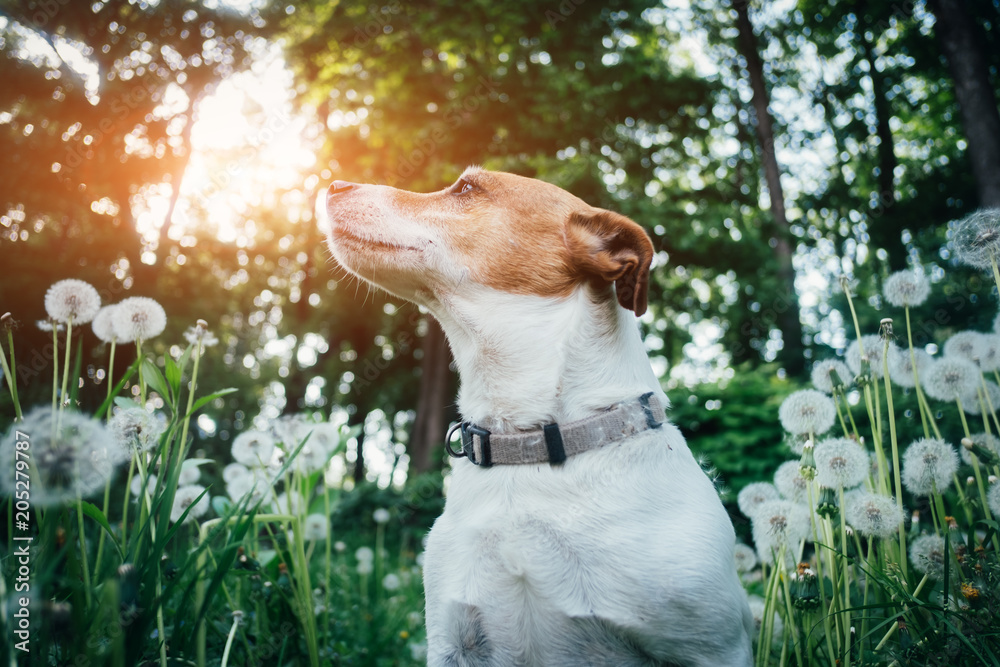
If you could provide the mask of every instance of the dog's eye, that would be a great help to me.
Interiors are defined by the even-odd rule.
[[[464,179],[460,179],[452,188],[452,194],[464,194],[476,188],[474,185],[468,181]]]

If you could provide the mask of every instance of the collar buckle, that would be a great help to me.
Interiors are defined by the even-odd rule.
[[[462,449],[464,456],[466,456],[470,462],[481,467],[490,467],[492,463],[490,441],[491,432],[470,422],[463,422],[461,426],[462,444]],[[475,447],[475,440],[474,436],[479,436],[481,448],[480,452],[480,456],[477,457]]]

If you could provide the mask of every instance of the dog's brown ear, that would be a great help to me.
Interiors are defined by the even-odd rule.
[[[641,315],[646,311],[649,273],[654,248],[647,233],[641,226],[624,216],[610,211],[595,208],[587,211],[575,212],[570,216],[567,238],[574,265],[583,275],[610,283],[614,281],[617,298],[620,305]]]

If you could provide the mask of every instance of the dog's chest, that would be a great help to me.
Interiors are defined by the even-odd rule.
[[[569,643],[568,653],[578,653],[582,644],[588,644],[587,654],[600,655],[603,649],[622,657],[635,653],[636,661],[619,664],[648,664],[639,646],[645,645],[647,633],[682,611],[703,578],[697,569],[715,557],[703,545],[714,542],[732,545],[732,530],[713,489],[672,426],[633,442],[572,461],[563,469],[505,467],[485,471],[464,466],[455,472],[445,513],[436,523],[428,544],[425,578],[428,601],[428,628],[439,627],[454,635],[445,642],[460,645],[481,634],[514,655],[533,656],[533,664],[546,664],[548,652],[561,650],[555,638]]]

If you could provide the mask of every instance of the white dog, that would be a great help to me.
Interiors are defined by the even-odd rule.
[[[634,316],[644,313],[652,245],[642,228],[624,216],[592,207],[558,187],[525,177],[471,168],[449,189],[421,195],[383,186],[334,182],[328,191],[329,244],[338,262],[359,277],[428,309],[443,325],[460,372],[461,442],[445,509],[429,534],[424,571],[429,666],[525,666],[554,667],[668,665],[745,666],[752,661],[750,633],[754,624],[733,563],[734,531],[713,486],[691,454],[678,429],[665,421],[666,398],[650,366]]]

